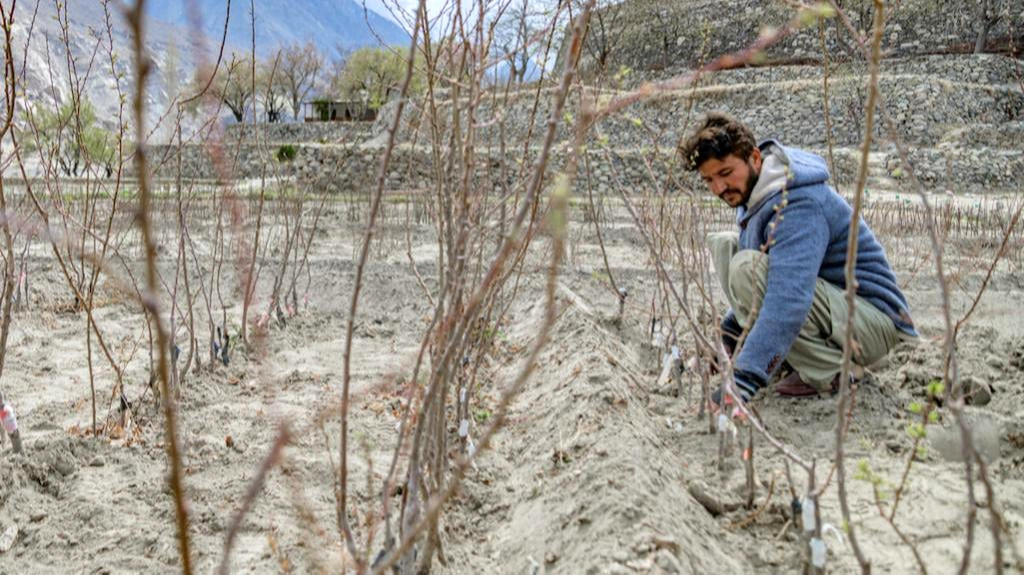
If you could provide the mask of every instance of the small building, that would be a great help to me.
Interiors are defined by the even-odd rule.
[[[304,122],[362,121],[373,121],[376,117],[376,110],[370,107],[366,102],[358,101],[338,101],[322,99],[307,101],[302,104]]]

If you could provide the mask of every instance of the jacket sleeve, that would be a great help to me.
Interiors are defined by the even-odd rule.
[[[812,303],[818,275],[830,237],[829,226],[819,202],[812,198],[802,196],[797,198],[785,199],[778,203],[776,212],[770,219],[764,231],[764,240],[768,245],[768,261],[764,297],[757,307],[759,312],[736,361],[736,368],[766,382],[785,358],[804,324]]]

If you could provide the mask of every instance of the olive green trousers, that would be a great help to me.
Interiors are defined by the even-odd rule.
[[[786,360],[804,381],[823,389],[828,387],[841,368],[847,321],[849,314],[845,291],[818,277],[810,310],[797,338],[786,356]],[[711,251],[714,266],[729,303],[740,325],[749,329],[756,318],[756,311],[764,297],[769,259],[767,255],[755,250],[739,250],[739,237],[737,231],[711,233],[707,240]],[[858,296],[855,303],[853,327],[854,363],[860,366],[869,366],[884,357],[901,340],[901,334],[889,317],[866,300]]]

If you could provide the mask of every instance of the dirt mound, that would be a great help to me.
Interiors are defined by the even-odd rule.
[[[657,386],[657,360],[644,349],[646,323],[635,318],[620,326],[589,306],[608,297],[583,280],[560,292],[564,310],[530,384],[516,403],[509,427],[503,432],[494,452],[483,459],[448,521],[451,540],[448,556],[452,572],[563,572],[567,573],[801,571],[807,545],[793,519],[794,494],[799,505],[807,490],[806,478],[794,471],[791,485],[781,458],[759,435],[754,438],[755,494],[752,507],[745,506],[748,490],[741,454],[746,445],[747,426],[726,439],[726,459],[718,461],[719,434],[710,432],[707,420],[697,418],[697,388],[690,399],[677,397],[675,386]],[[958,564],[960,548],[948,544],[950,534],[962,533],[965,522],[963,467],[952,454],[959,446],[947,444],[956,431],[949,413],[942,409],[916,453],[908,426],[919,419],[908,407],[924,398],[926,385],[942,374],[941,340],[930,330],[920,343],[902,345],[888,362],[858,384],[847,446],[847,482],[861,544],[879,572],[902,572],[917,569],[910,548],[891,545],[896,534],[884,518],[908,460],[914,459],[895,522],[931,564]],[[967,326],[960,351],[963,381],[993,390],[993,403],[968,407],[978,449],[988,457],[999,482],[999,503],[1009,522],[1023,518],[1021,464],[1024,457],[1020,410],[1024,402],[1015,352],[1020,339],[982,327]],[[755,403],[771,433],[817,464],[818,481],[835,481],[831,463],[834,452],[835,399],[826,397],[793,402],[764,391]],[[858,569],[844,533],[834,484],[821,501],[830,567],[841,573]],[[520,308],[508,329],[510,342],[526,345],[538,320],[540,304]],[[991,567],[992,542],[986,537],[976,538],[973,565]],[[494,372],[495,388],[512,378],[519,364],[511,359]],[[641,278],[635,288],[639,302],[646,296]],[[978,531],[987,533],[987,520],[978,519]],[[1015,531],[1013,544],[1019,547],[1024,539]],[[699,387],[691,373],[685,385]]]
[[[621,572],[656,569],[666,572],[738,572],[751,566],[743,557],[731,554],[713,517],[689,494],[686,469],[702,454],[690,452],[680,443],[681,429],[697,423],[651,413],[653,380],[640,365],[637,350],[625,342],[610,323],[563,288],[563,311],[528,389],[521,395],[495,453],[484,458],[468,486],[457,516],[450,520],[473,541],[453,551],[453,571],[496,572],[527,572],[541,568],[563,572]],[[495,382],[509,381],[519,367],[515,361],[495,371]],[[533,319],[519,320],[520,337],[528,338]],[[522,314],[538,313],[539,306]]]

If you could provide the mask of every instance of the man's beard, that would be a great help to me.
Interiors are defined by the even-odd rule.
[[[747,204],[759,178],[759,173],[748,159],[747,165],[748,167],[748,174],[745,186],[745,190],[740,190],[736,188],[728,188],[723,192],[721,196],[731,207],[738,208]],[[734,205],[724,198],[731,195],[739,196],[742,200]]]

